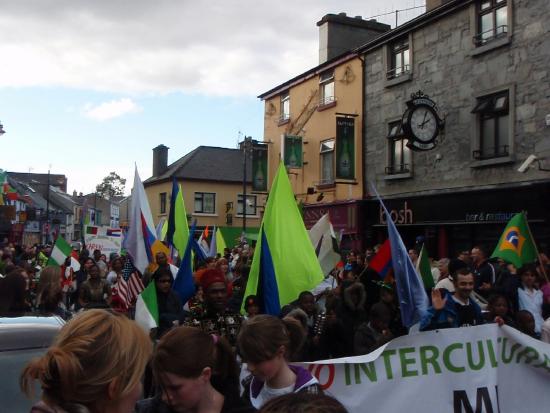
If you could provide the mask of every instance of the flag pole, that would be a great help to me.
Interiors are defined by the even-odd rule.
[[[548,276],[544,267],[544,265],[542,265],[539,251],[537,247],[537,245],[530,228],[527,217],[526,211],[523,210],[522,213],[523,214],[525,218],[525,222],[530,236],[533,241],[533,244],[535,247],[536,252],[542,272],[545,278],[546,282],[549,282]]]

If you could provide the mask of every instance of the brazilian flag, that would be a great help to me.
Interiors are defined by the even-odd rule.
[[[273,182],[269,195],[255,250],[245,293],[245,297],[252,294],[258,297],[263,313],[278,316],[282,306],[294,301],[302,291],[310,290],[317,286],[323,279],[323,273],[296,202],[284,164],[281,162]]]
[[[537,251],[536,246],[531,234],[524,211],[513,216],[508,223],[491,257],[492,258],[496,257],[501,258],[505,261],[513,264],[516,268],[520,268],[525,264],[537,261]]]

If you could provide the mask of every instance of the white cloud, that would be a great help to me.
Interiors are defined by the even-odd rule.
[[[339,0],[282,0],[275,2],[268,0],[211,0],[207,1],[141,0],[124,1],[52,0],[0,1],[0,31],[2,38],[0,45],[0,87],[58,86],[132,95],[141,93],[152,94],[178,92],[221,96],[257,95],[317,64],[318,42],[318,29],[315,24],[325,14],[346,11],[350,16],[361,15],[365,18],[394,10],[423,4],[423,0],[394,0],[391,5],[385,0],[349,0],[344,3]],[[422,10],[399,13],[400,19],[413,17]],[[378,19],[389,24],[395,18],[392,14]]]
[[[121,99],[104,102],[98,105],[94,106],[90,104],[85,105],[84,110],[84,115],[91,119],[99,121],[104,121],[119,117],[131,113],[136,113],[142,111],[142,108],[137,105],[134,101],[128,98],[121,98]]]

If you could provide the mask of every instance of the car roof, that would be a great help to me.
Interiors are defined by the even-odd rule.
[[[50,346],[53,340],[65,322],[60,317],[49,317],[23,316],[21,317],[0,317],[0,352],[39,348],[46,348]]]

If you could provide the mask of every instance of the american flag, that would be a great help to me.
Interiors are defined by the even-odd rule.
[[[143,284],[140,278],[137,270],[133,265],[130,258],[127,256],[122,272],[122,276],[113,287],[116,289],[115,295],[124,307],[128,309],[144,288]]]

